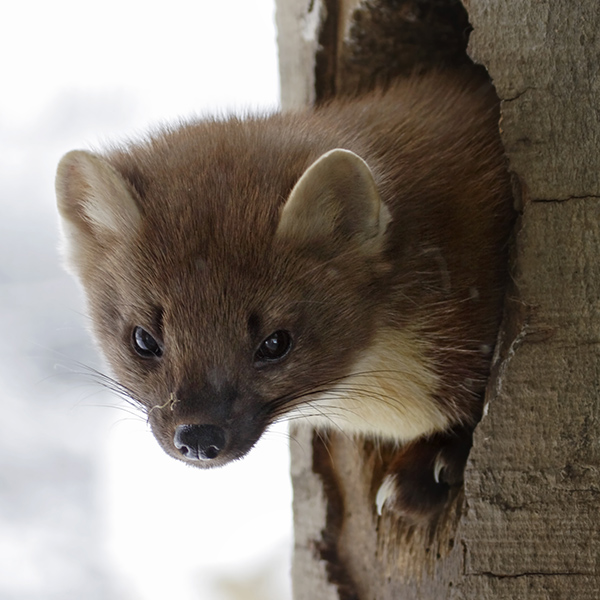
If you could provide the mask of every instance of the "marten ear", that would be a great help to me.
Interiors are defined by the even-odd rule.
[[[56,190],[58,209],[63,219],[63,228],[66,257],[71,266],[81,266],[86,259],[92,259],[100,245],[108,245],[129,240],[140,226],[141,217],[134,192],[120,174],[105,160],[91,153],[84,151],[72,151],[65,155],[59,163],[56,178]]]
[[[376,252],[380,250],[390,215],[388,210],[381,200],[371,171],[365,161],[349,150],[336,149],[324,154],[306,170],[294,187],[282,210],[276,234],[276,238],[289,240],[302,246],[321,246],[338,248],[340,244],[345,245],[352,242],[368,252]]]

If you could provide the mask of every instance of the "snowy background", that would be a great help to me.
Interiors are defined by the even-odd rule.
[[[83,300],[78,287],[60,268],[53,182],[57,161],[69,149],[102,147],[103,142],[134,136],[156,123],[213,111],[276,106],[279,98],[273,0],[256,0],[143,2],[135,0],[105,0],[101,2],[23,0],[3,5],[0,37],[0,391],[0,600],[286,600],[289,596],[289,566],[291,547],[291,495],[285,427],[272,432],[244,461],[210,473],[192,469],[162,454],[141,417],[128,413],[124,404],[87,379],[82,365],[103,369],[86,329]]]

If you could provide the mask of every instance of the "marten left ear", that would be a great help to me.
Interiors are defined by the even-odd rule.
[[[64,241],[63,251],[68,265],[77,273],[85,272],[87,266],[96,264],[107,251],[134,238],[141,224],[141,214],[137,195],[131,186],[106,159],[86,151],[72,151],[65,155],[60,162],[57,170],[56,185],[57,205],[62,218]]]
[[[374,253],[381,249],[385,231],[391,218],[388,210],[381,200],[371,171],[366,162],[354,153],[343,149],[334,149],[324,154],[306,170],[294,187],[282,210],[275,238],[288,240],[305,247],[324,246],[330,248],[355,244],[368,253]]]

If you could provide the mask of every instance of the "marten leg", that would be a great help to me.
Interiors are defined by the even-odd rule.
[[[449,432],[439,433],[413,442],[402,448],[392,461],[377,494],[376,502],[379,515],[384,510],[391,510],[416,522],[428,521],[438,514],[445,504],[451,487],[462,483],[464,467],[472,442],[472,430],[468,428],[455,428]]]

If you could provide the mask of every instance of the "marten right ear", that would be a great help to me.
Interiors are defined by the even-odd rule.
[[[63,219],[63,231],[65,239],[67,261],[73,267],[81,267],[86,258],[93,258],[99,246],[130,239],[140,225],[141,219],[140,211],[135,199],[135,193],[119,173],[105,160],[89,152],[83,151],[72,151],[65,155],[59,163],[56,178],[56,190],[58,209]]]
[[[390,214],[380,197],[371,170],[363,159],[351,151],[340,149],[335,149],[324,154],[306,170],[294,187],[282,210],[275,238],[286,240],[303,247],[325,247],[335,252],[352,245],[368,253],[378,252],[381,248],[386,228],[390,220]]]

